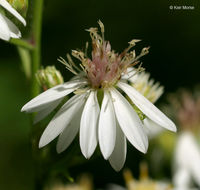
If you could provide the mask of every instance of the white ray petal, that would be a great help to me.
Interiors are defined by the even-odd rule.
[[[77,95],[73,96],[70,100],[65,103],[53,118],[48,125],[44,131],[40,139],[39,146],[40,147],[42,147],[46,145],[58,136],[70,122],[73,117],[77,112],[80,108],[85,99],[86,94],[81,94],[83,95]]]
[[[20,21],[24,24],[24,27],[26,25],[26,21],[25,20],[12,6],[5,0],[0,0],[0,5],[3,7],[13,15]]]
[[[134,104],[148,117],[155,122],[163,127],[167,129],[175,132],[176,131],[176,127],[174,123],[167,117],[157,108],[148,100],[136,90],[131,86],[125,83],[121,82],[119,82],[118,85],[118,87],[122,89],[129,97]]]
[[[10,37],[13,38],[20,38],[21,37],[21,33],[15,24],[8,19],[8,18],[3,15],[1,15],[4,19],[9,29]]]
[[[8,41],[10,38],[10,32],[6,22],[3,15],[0,13],[0,39],[2,39]]]
[[[64,130],[60,135],[58,139],[57,146],[56,148],[58,153],[60,153],[67,149],[68,147],[74,139],[76,135],[77,134],[80,127],[80,123],[81,115],[83,110],[84,102],[82,102],[82,106],[81,107],[74,116],[71,121],[65,128]]]
[[[109,155],[110,156],[114,149],[116,136],[116,122],[114,110],[113,106],[112,99],[108,91],[104,91],[104,97],[102,103],[99,121],[99,134],[98,132],[100,148],[103,155],[105,159],[108,159]]]
[[[126,158],[127,145],[125,136],[122,131],[121,128],[120,128],[118,123],[117,122],[116,131],[116,141],[115,145],[114,150],[109,158],[109,161],[111,165],[116,171],[120,171],[122,168],[125,162]]]
[[[34,98],[22,107],[21,111],[32,112],[36,112],[49,107],[48,103],[50,103],[63,97],[69,94],[78,88],[86,82],[78,80],[76,81],[70,81],[60,85],[54,86],[56,87],[51,88]]]
[[[115,111],[116,117],[122,130],[127,138],[131,143],[134,146],[140,151],[144,153],[146,153],[148,146],[148,139],[146,134],[143,128],[145,128],[144,127],[139,117],[127,100],[115,89],[113,89],[110,91],[113,99],[113,103]]]
[[[81,150],[83,154],[87,159],[90,158],[94,151],[96,147],[97,143],[97,123],[100,110],[97,98],[96,91],[91,91],[83,110],[83,111],[80,124],[80,144]]]
[[[63,99],[64,98],[62,98],[57,100],[53,102],[51,102],[51,103],[48,107],[38,112],[36,116],[34,118],[34,124],[35,124],[40,121],[52,112],[60,103]]]

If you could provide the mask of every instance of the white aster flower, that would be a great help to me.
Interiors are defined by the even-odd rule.
[[[123,167],[126,157],[126,138],[135,148],[144,153],[148,150],[148,139],[144,130],[143,122],[126,98],[122,95],[125,93],[136,107],[145,115],[161,126],[172,131],[177,131],[174,123],[170,120],[147,99],[142,95],[133,87],[128,84],[126,78],[127,70],[131,66],[135,65],[139,58],[147,53],[148,49],[144,48],[139,56],[135,56],[134,51],[129,51],[135,44],[139,40],[132,40],[128,48],[120,54],[115,53],[111,48],[110,43],[104,40],[104,28],[103,23],[99,22],[101,28],[102,36],[99,36],[97,28],[91,28],[88,30],[92,39],[92,44],[93,50],[91,59],[87,57],[87,54],[80,51],[72,51],[72,55],[80,60],[83,71],[78,74],[79,69],[74,63],[68,54],[68,64],[63,58],[61,60],[69,70],[76,74],[76,77],[70,81],[52,88],[44,92],[27,103],[22,109],[22,111],[31,112],[38,112],[38,116],[37,120],[41,119],[50,113],[62,101],[64,97],[73,92],[76,94],[65,103],[60,109],[50,122],[43,133],[39,143],[39,148],[46,145],[58,136],[57,152],[62,152],[67,148],[79,132],[80,147],[83,154],[87,159],[91,157],[98,143],[101,151],[105,159],[108,159],[113,168],[118,171]]]
[[[9,38],[19,38],[21,37],[21,33],[16,25],[10,20],[7,17],[0,13],[0,39],[2,39],[8,41],[11,39]],[[0,6],[1,6],[11,13],[14,16],[25,25],[26,25],[26,22],[22,16],[13,8],[12,7],[6,0],[0,0]]]
[[[178,138],[178,139],[175,151],[174,164],[175,169],[174,178],[173,178],[176,189],[182,189],[187,190],[191,188],[191,183],[193,179],[200,187],[200,148],[194,137],[194,136],[191,132],[187,131],[188,132],[183,132]]]

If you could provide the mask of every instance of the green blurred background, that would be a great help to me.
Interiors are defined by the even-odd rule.
[[[121,52],[124,48],[128,46],[127,42],[134,38],[143,40],[135,47],[139,52],[143,46],[150,46],[150,53],[142,59],[143,65],[150,74],[155,79],[165,86],[165,92],[172,92],[176,90],[180,87],[192,87],[199,83],[200,61],[199,63],[200,48],[200,3],[198,0],[178,1],[167,0],[163,1],[157,0],[152,1],[146,0],[125,0],[121,1],[117,0],[66,0],[48,1],[46,0],[43,13],[44,18],[43,22],[42,43],[42,61],[43,65],[54,65],[61,70],[66,79],[72,76],[57,60],[58,56],[63,56],[72,49],[83,48],[86,41],[90,41],[89,34],[85,30],[92,26],[96,26],[99,19],[104,23],[106,32],[104,37],[110,41],[112,46],[116,51]],[[24,75],[21,65],[20,60],[15,47],[5,42],[0,41],[0,86],[1,90],[0,97],[0,149],[1,153],[0,160],[0,189],[13,189],[18,190],[33,189],[33,182],[34,170],[29,141],[30,137],[30,128],[28,115],[19,112],[21,108],[29,99],[29,84]],[[91,172],[94,176],[94,181],[98,187],[110,182],[117,182],[122,181],[121,173],[115,173],[106,161],[101,157],[96,160],[87,161],[85,165],[76,168],[71,172],[74,177],[82,171]],[[128,152],[126,166],[133,169],[137,176],[139,159],[144,159],[143,155],[130,146]],[[191,5],[195,6],[195,10],[169,10],[170,5]],[[29,21],[32,17],[32,14],[27,15],[29,30]],[[166,171],[166,175],[170,176],[170,171]]]

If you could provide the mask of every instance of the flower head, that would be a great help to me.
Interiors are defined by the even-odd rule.
[[[163,127],[173,131],[177,130],[174,123],[170,120],[132,86],[128,84],[127,74],[134,70],[133,66],[137,64],[140,57],[144,55],[148,52],[148,48],[144,48],[137,57],[134,51],[129,51],[139,40],[133,40],[129,43],[129,47],[120,54],[116,53],[112,50],[109,42],[105,41],[104,36],[104,25],[99,21],[102,35],[100,36],[96,28],[91,28],[88,30],[92,39],[92,55],[90,59],[86,52],[72,50],[72,55],[80,60],[80,68],[73,62],[71,57],[67,54],[68,62],[62,58],[58,59],[72,72],[76,75],[71,81],[54,87],[44,92],[27,103],[22,109],[22,111],[31,112],[38,112],[39,118],[38,120],[44,117],[57,107],[64,97],[73,92],[76,94],[66,102],[55,115],[43,133],[39,143],[40,148],[45,146],[59,135],[57,146],[57,151],[62,152],[68,147],[79,131],[79,138],[81,150],[83,154],[86,158],[90,158],[99,142],[100,148],[104,158],[109,160],[110,163],[115,170],[119,170],[123,167],[126,157],[126,139],[141,152],[146,153],[148,146],[148,139],[144,129],[144,124],[127,99],[123,95],[122,91],[127,95],[134,105],[146,116]]]
[[[15,24],[11,21],[5,16],[1,13],[0,14],[0,39],[6,40],[7,41],[11,38],[19,38],[21,37],[21,33]],[[14,16],[21,22],[25,25],[26,25],[26,22],[22,16],[13,8],[12,7],[6,0],[0,0],[0,7],[2,7],[6,9],[8,11]]]

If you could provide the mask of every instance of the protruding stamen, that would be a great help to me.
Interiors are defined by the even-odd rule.
[[[101,21],[100,19],[98,22],[98,23],[101,29],[102,36],[103,42],[104,40],[104,34],[105,30],[104,25]]]
[[[132,40],[129,42],[128,42],[132,47],[136,45],[136,43],[142,41],[138,39],[134,39]]]
[[[60,58],[59,56],[58,61],[65,65],[67,69],[71,72],[76,75],[78,75],[78,74],[74,69],[72,65],[66,62],[66,60],[61,57]]]

